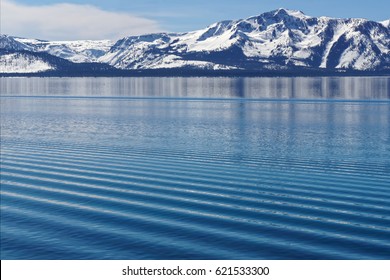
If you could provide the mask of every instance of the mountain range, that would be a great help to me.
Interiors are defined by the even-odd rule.
[[[239,71],[319,71],[360,71],[373,72],[390,70],[390,20],[379,22],[362,19],[340,19],[325,17],[310,17],[300,11],[279,9],[245,19],[221,21],[200,30],[183,33],[160,33],[126,37],[115,42],[107,40],[93,41],[89,40],[73,41],[48,41],[22,38],[8,35],[0,35],[0,73],[68,72],[87,73],[118,71],[176,70]]]

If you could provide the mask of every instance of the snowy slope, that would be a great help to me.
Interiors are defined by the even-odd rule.
[[[26,50],[31,50],[37,52],[45,52],[58,57],[63,58],[76,63],[89,62],[96,62],[98,58],[105,54],[110,48],[113,44],[113,42],[109,40],[97,40],[61,41],[46,41],[42,40],[32,39],[19,38],[15,37],[14,40],[26,46],[27,46]]]
[[[20,53],[14,52],[16,53],[6,53],[0,56],[0,73],[35,73],[42,72],[55,69],[52,65],[42,59],[30,54],[24,53]]]
[[[204,29],[187,33],[175,34],[164,33],[129,37],[120,40],[103,56],[98,60],[122,69],[137,69],[166,68],[173,64],[177,64],[183,67],[194,63],[201,67],[205,66],[201,62],[207,62],[209,66],[231,68],[246,68],[254,69],[301,66],[319,68],[339,68],[365,70],[372,70],[388,66],[390,62],[390,34],[389,29],[385,27],[386,23],[381,23],[360,19],[336,19],[325,17],[316,18],[308,16],[299,11],[280,9],[242,20],[215,23]]]
[[[0,49],[15,50],[15,51],[28,50],[32,50],[31,47],[21,42],[17,41],[14,37],[6,35],[0,35]]]
[[[380,22],[381,24],[388,28],[390,28],[390,19],[388,20],[387,20]]]
[[[0,74],[21,73],[34,73],[49,72],[52,74],[84,76],[82,75],[95,75],[112,73],[118,70],[106,64],[100,63],[75,63],[65,59],[43,52],[36,52],[24,50],[15,50],[2,48],[0,51]]]

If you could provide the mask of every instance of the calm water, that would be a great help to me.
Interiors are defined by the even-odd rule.
[[[1,104],[1,259],[390,259],[390,77],[359,78],[0,78]]]

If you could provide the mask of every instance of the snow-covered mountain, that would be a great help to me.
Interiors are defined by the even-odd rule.
[[[17,50],[23,50],[37,52],[44,52],[76,63],[95,62],[109,50],[114,43],[109,40],[90,40],[68,41],[49,41],[34,39],[29,39],[4,35],[0,35],[0,49]]]
[[[65,59],[74,63],[97,62],[112,66],[118,69],[129,70],[168,69],[194,69],[227,70],[231,69],[260,70],[323,69],[327,70],[342,69],[373,71],[390,69],[390,37],[389,20],[378,22],[361,19],[338,19],[326,17],[314,17],[308,16],[299,11],[280,9],[245,19],[222,21],[211,25],[204,29],[183,33],[161,33],[126,37],[114,43],[110,41],[47,41],[14,37],[4,35],[0,36],[0,49],[45,53]]]
[[[33,50],[28,46],[23,43],[17,41],[14,37],[6,35],[0,35],[0,49],[17,51],[21,51],[25,50],[29,51]]]
[[[0,73],[36,73],[50,71],[54,71],[70,73],[74,71],[78,73],[91,73],[94,71],[102,72],[103,71],[111,71],[113,68],[107,64],[97,63],[98,59],[108,51],[114,42],[107,40],[93,41],[89,40],[75,41],[47,41],[35,39],[29,39],[4,35],[0,35]]]
[[[363,70],[372,70],[382,68],[388,68],[390,64],[390,34],[388,21],[380,23],[363,19],[337,19],[325,17],[316,18],[308,16],[299,11],[280,9],[242,20],[217,22],[202,30],[180,34],[166,33],[128,37],[118,41],[99,61],[124,69],[168,68],[180,66],[194,66],[215,68],[276,69],[298,66],[318,68],[339,68]]]
[[[100,63],[75,63],[70,61],[50,54],[45,52],[37,52],[25,50],[15,50],[0,48],[0,73],[15,74],[20,74],[43,73],[41,72],[50,73],[55,75],[62,74],[71,75],[69,76],[103,74],[118,71],[114,68],[106,64]]]
[[[28,47],[28,49],[37,52],[46,52],[52,55],[60,57],[71,61],[76,63],[87,62],[97,62],[99,57],[103,55],[110,49],[113,44],[113,42],[109,40],[90,40],[68,41],[48,41],[33,39],[17,38],[13,38],[18,42]]]
[[[40,57],[38,57],[33,54],[25,52],[6,52],[2,53],[0,52],[0,68],[0,73],[34,73],[43,72],[56,69],[53,65],[46,60]]]

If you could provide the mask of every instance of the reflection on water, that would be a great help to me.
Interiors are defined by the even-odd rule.
[[[225,102],[221,100],[207,101],[186,101],[174,102],[169,99],[157,100],[139,99],[133,100],[89,98],[75,99],[67,99],[46,98],[40,99],[24,98],[3,98],[2,103],[2,139],[29,139],[35,142],[45,142],[49,141],[95,145],[108,145],[118,147],[144,147],[151,150],[170,149],[184,151],[210,152],[242,158],[258,155],[278,157],[290,157],[329,158],[336,159],[341,156],[372,162],[383,160],[387,161],[390,134],[390,114],[390,103],[380,103],[298,102]]]
[[[205,98],[243,98],[266,99],[341,99],[345,100],[390,99],[390,77],[308,77],[288,78],[282,77],[276,78],[161,78],[148,78],[0,78],[0,89],[2,95],[57,95],[74,96],[145,97]]]

